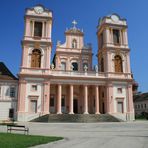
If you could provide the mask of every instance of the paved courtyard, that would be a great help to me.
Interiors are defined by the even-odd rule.
[[[131,122],[125,123],[127,122],[117,123],[28,123],[18,123],[20,124],[24,124],[29,127],[30,131],[30,134],[35,135],[61,136],[65,138],[65,139],[60,141],[40,146],[36,146],[36,147],[41,148],[148,148],[148,121],[138,121],[136,122]],[[0,126],[0,132],[6,132],[6,127],[2,126]]]

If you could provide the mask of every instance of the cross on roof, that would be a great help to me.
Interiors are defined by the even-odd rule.
[[[75,20],[71,23],[74,25],[73,28],[76,28],[77,22]]]

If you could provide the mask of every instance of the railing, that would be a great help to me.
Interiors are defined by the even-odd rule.
[[[45,75],[59,76],[80,77],[89,77],[87,78],[91,77],[102,78],[107,78],[122,79],[131,79],[131,73],[123,73],[107,72],[108,73],[103,72],[89,71],[80,71],[82,72],[76,71],[66,71],[51,69],[47,69],[33,68],[35,69],[29,68],[22,68],[20,73],[27,74]]]
[[[106,73],[104,72],[100,72],[90,71],[86,72],[70,71],[65,71],[57,70],[53,70],[49,72],[51,73],[50,74],[54,76],[69,76],[78,77],[76,76],[83,77],[92,77],[107,78],[119,78],[117,79],[121,78],[122,80],[122,78],[131,79],[131,73],[118,73],[110,72]]]

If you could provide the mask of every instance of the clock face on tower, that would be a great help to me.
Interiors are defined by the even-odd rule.
[[[39,6],[35,6],[37,7],[34,7],[35,12],[38,14],[44,13],[42,12],[44,11],[43,7]]]

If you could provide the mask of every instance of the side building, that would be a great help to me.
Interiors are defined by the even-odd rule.
[[[0,120],[10,120],[14,119],[15,121],[17,118],[17,96],[18,84],[18,80],[9,70],[2,61],[1,63],[0,61]]]
[[[34,6],[36,7],[26,9],[25,18],[25,33],[22,42],[22,61],[19,76],[18,108],[18,121],[27,121],[46,114],[110,114],[125,121],[130,120],[134,120],[134,112],[133,103],[132,86],[133,80],[131,76],[130,59],[130,50],[128,45],[127,24],[126,20],[121,18],[116,14],[112,14],[111,16],[103,17],[100,21],[97,29],[98,45],[97,58],[98,56],[98,63],[95,67],[95,69],[92,68],[92,58],[93,54],[91,44],[84,44],[84,32],[76,27],[76,21],[73,22],[73,27],[65,31],[65,43],[58,42],[53,63],[51,63],[52,39],[51,35],[52,31],[52,12],[41,5]]]
[[[142,114],[146,112],[147,114],[148,112],[148,92],[146,93],[138,93],[134,95],[134,102],[135,112],[135,116],[137,116],[137,117],[142,115]]]

